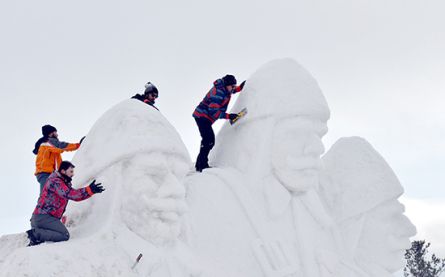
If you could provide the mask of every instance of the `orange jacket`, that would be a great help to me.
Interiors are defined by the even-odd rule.
[[[59,166],[62,161],[61,153],[68,151],[75,151],[80,147],[80,143],[69,143],[61,142],[57,139],[51,137],[48,142],[42,143],[39,147],[36,159],[36,168],[35,175],[42,173],[51,173],[55,170],[57,170]]]

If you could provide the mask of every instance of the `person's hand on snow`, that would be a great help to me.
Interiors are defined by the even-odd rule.
[[[239,85],[241,86],[239,86],[241,90],[242,90],[246,82],[246,80],[245,80]]]
[[[229,120],[232,121],[239,116],[237,115],[239,114],[235,114],[231,113],[233,114],[229,114]]]
[[[79,144],[82,144],[83,140],[87,137],[85,136],[84,136],[80,139]]]
[[[93,180],[91,184],[90,183],[89,187],[94,194],[98,193],[102,193],[105,189],[102,187],[101,183],[96,183],[98,184],[94,183],[97,181],[95,180]]]

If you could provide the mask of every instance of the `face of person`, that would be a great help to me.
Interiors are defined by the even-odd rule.
[[[155,101],[158,97],[158,94],[154,93],[149,93],[147,96],[147,100],[152,103],[155,103]]]
[[[227,92],[233,93],[235,89],[236,85],[229,85],[225,87]]]
[[[316,129],[321,126],[314,123],[308,120],[296,118],[284,119],[275,127],[272,142],[272,168],[274,176],[289,190],[295,192],[302,192],[318,185],[319,174],[322,164],[320,157],[324,151],[324,147],[321,141],[321,130]]]
[[[49,137],[58,138],[58,134],[57,131],[52,132],[49,136]]]
[[[70,167],[66,170],[61,170],[61,173],[71,178],[74,176],[74,168],[72,167]]]

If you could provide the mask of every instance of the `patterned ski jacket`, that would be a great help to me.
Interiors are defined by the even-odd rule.
[[[229,119],[229,114],[226,113],[227,108],[231,98],[232,93],[226,90],[224,83],[222,79],[219,79],[214,82],[214,85],[194,111],[193,116],[195,118],[204,118],[208,119],[212,124],[218,119],[222,118]],[[242,91],[240,87],[236,85],[234,93]]]
[[[54,171],[49,177],[45,184],[41,194],[38,200],[38,203],[33,213],[33,214],[38,215],[44,214],[53,216],[60,219],[65,211],[67,205],[69,200],[80,201],[84,200],[92,196],[94,194],[88,186],[80,189],[73,189],[70,180],[68,180],[57,171]]]
[[[61,153],[68,151],[72,151],[76,150],[80,147],[80,143],[68,143],[59,141],[57,138],[49,138],[48,142],[42,143],[39,148],[36,158],[36,168],[35,175],[42,173],[51,173],[55,170],[57,170],[59,166],[62,161]]]

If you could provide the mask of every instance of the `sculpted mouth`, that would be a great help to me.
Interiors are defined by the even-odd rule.
[[[298,171],[309,174],[317,173],[318,171],[322,169],[322,163],[321,159],[317,158],[301,158],[297,159],[289,159],[287,165],[287,169]]]

